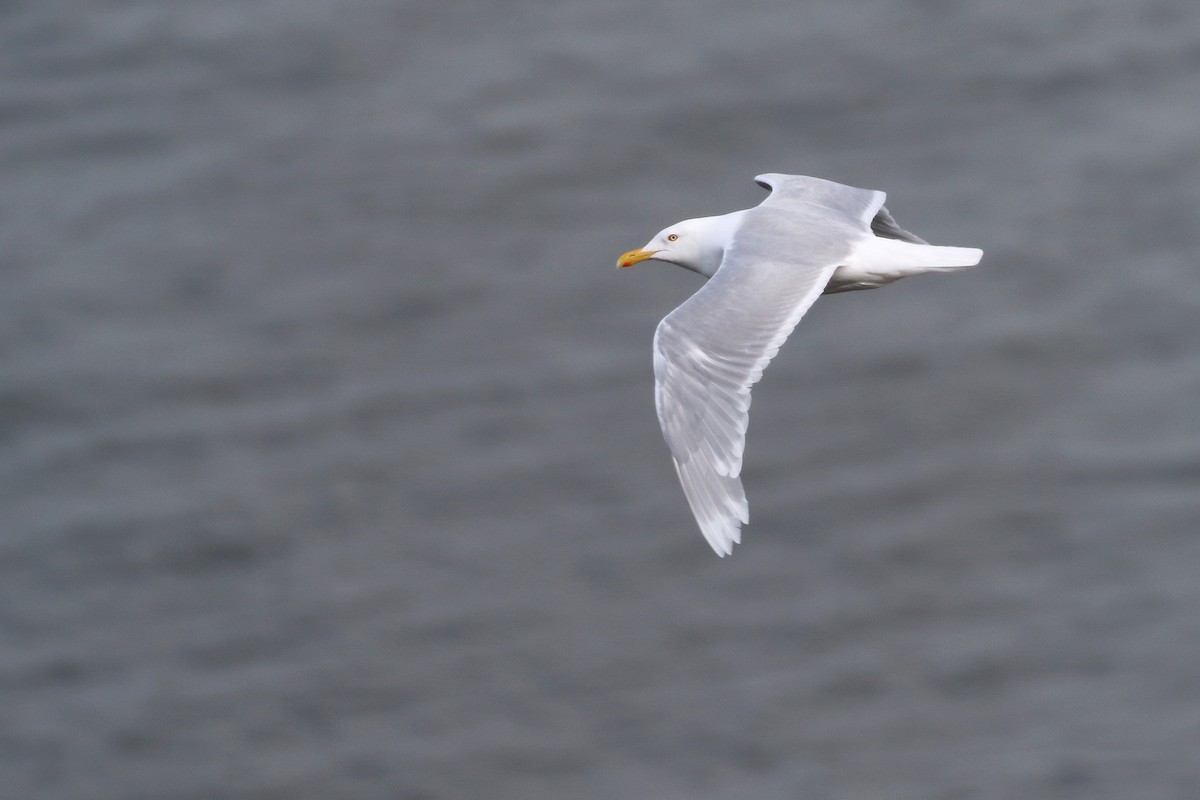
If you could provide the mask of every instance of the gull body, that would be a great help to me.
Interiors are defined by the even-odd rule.
[[[898,226],[883,204],[887,197],[881,192],[856,188],[816,178],[770,173],[754,179],[772,193],[757,207],[721,215],[685,220],[660,231],[644,247],[624,254],[618,261],[619,268],[654,259],[674,264],[708,277],[707,284],[660,322],[654,337],[655,398],[658,415],[681,485],[702,533],[718,555],[728,555],[740,538],[740,526],[749,521],[747,502],[740,478],[752,386],[806,311],[820,294],[875,288],[915,274],[962,269],[979,263],[983,251],[973,248],[933,246]]]

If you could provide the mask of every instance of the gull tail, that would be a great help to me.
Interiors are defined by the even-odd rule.
[[[872,236],[856,246],[847,262],[847,266],[871,272],[896,273],[908,275],[929,271],[948,271],[967,268],[978,264],[982,256],[982,250],[975,248],[940,246],[913,243],[896,239]]]

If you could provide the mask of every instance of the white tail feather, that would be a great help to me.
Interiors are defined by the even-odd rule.
[[[982,250],[975,248],[940,246],[916,244],[900,240],[872,236],[857,245],[847,260],[846,266],[871,272],[893,272],[912,273],[928,271],[960,269],[976,265],[982,257]]]

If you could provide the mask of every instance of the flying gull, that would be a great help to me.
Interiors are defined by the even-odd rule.
[[[915,274],[963,269],[979,263],[983,251],[973,248],[933,246],[898,226],[884,205],[886,194],[804,176],[765,173],[754,180],[772,193],[757,207],[723,215],[686,220],[665,228],[640,249],[622,255],[617,265],[624,268],[651,259],[675,264],[705,276],[708,283],[659,323],[653,341],[656,407],[662,430],[688,503],[705,538],[720,557],[731,553],[733,544],[739,542],[741,525],[749,521],[747,501],[740,478],[750,403],[750,389],[813,302],[820,294],[875,288]]]

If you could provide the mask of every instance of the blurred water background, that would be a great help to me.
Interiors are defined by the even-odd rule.
[[[1120,800],[1200,797],[1200,158],[1200,11],[1193,0],[993,2],[572,2],[12,0],[0,12],[0,795],[16,798],[815,798],[819,800],[1018,798]],[[698,276],[657,263],[618,273],[613,260],[673,221],[757,204],[762,171],[807,173],[885,191],[898,222],[933,242],[983,247],[980,269],[820,300],[757,388],[744,473],[754,519],[733,558],[716,559],[691,520],[654,419],[649,339],[658,320],[699,286]]]

